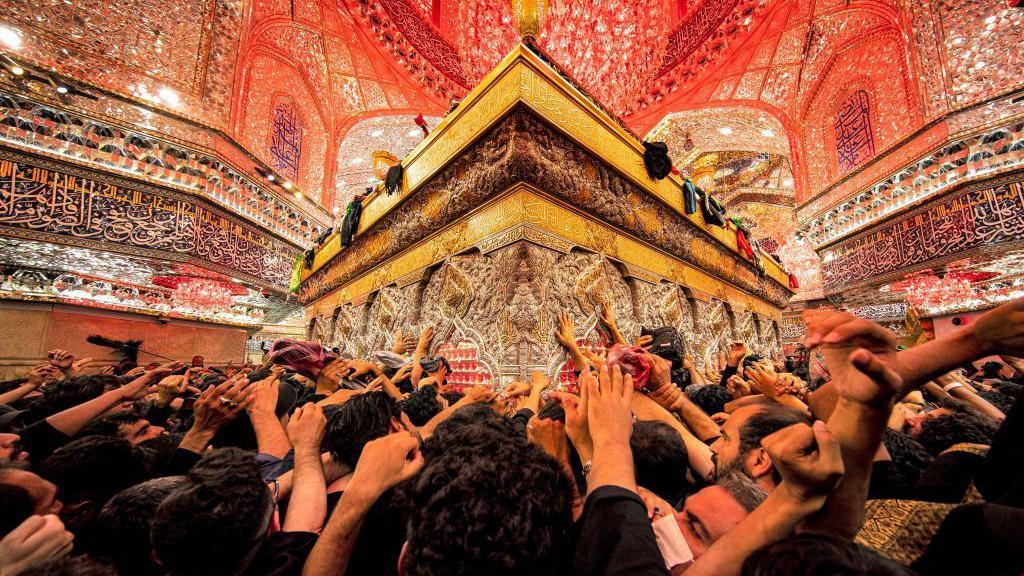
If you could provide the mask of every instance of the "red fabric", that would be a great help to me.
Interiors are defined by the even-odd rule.
[[[429,130],[426,122],[424,117],[421,112],[414,120],[417,125],[422,129],[425,135],[429,135]]]
[[[799,288],[799,283],[797,278],[794,273],[790,273],[789,276],[789,286],[794,290]]]
[[[670,170],[671,173],[677,175],[677,176],[681,176],[681,173],[678,168],[677,168],[673,165]]]
[[[632,376],[634,388],[638,390],[643,388],[650,379],[651,364],[645,355],[645,351],[639,347],[632,347],[621,344],[616,344],[607,351],[606,363],[609,368],[619,365],[624,374],[628,374]]]
[[[742,230],[737,229],[737,242],[740,252],[744,254],[747,258],[754,259],[754,252],[751,246],[747,240],[745,235]]]

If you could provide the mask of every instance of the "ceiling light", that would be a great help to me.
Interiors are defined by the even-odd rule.
[[[379,129],[375,130],[371,133],[372,138],[373,137],[379,137],[383,136],[384,132],[383,130]]]
[[[726,126],[722,126],[724,127],[719,128],[719,132],[723,135],[727,136],[732,134],[733,131],[731,127]]]
[[[7,25],[0,25],[0,42],[11,49],[19,49],[22,45],[22,39],[20,31]]]
[[[285,190],[292,190],[290,189],[294,186],[293,185],[291,182],[288,181],[285,181],[282,185]]]
[[[161,87],[158,91],[158,95],[163,101],[169,105],[173,106],[177,106],[180,102],[180,98],[177,92],[171,88],[165,87]]]
[[[273,182],[276,180],[276,176],[272,173],[268,173],[266,177],[269,181]]]
[[[787,187],[792,187],[794,183],[794,182],[792,178],[786,178],[788,179],[784,180],[783,185]]]
[[[413,129],[408,132],[408,136],[413,137],[417,136],[417,135],[421,134],[421,130],[417,129]]]
[[[13,75],[18,76],[22,76],[24,73],[24,69],[21,67],[15,64],[15,65],[11,67],[10,71]]]
[[[339,214],[341,210],[340,207],[336,206],[332,210],[335,215]]]
[[[761,134],[766,137],[773,137],[775,134],[773,130],[769,128],[768,128],[761,130]]]
[[[297,200],[301,200],[303,199],[303,195],[301,192],[297,191],[294,194],[295,199]]]
[[[62,94],[63,95],[68,93],[70,89],[66,86],[62,84],[58,84],[55,89],[58,94]]]

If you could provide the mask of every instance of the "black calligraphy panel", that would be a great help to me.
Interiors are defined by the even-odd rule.
[[[823,278],[829,289],[838,289],[870,277],[895,271],[931,260],[957,254],[970,249],[1024,238],[1024,186],[1019,182],[964,193],[932,206],[875,231],[857,237],[832,249],[832,259],[823,263]]]
[[[280,104],[274,108],[274,117],[270,147],[270,154],[274,168],[293,181],[298,180],[303,130],[298,115],[292,106],[288,104]]]
[[[78,239],[167,252],[195,257],[210,263],[256,277],[283,288],[287,286],[296,251],[285,243],[255,230],[199,203],[108,182],[30,163],[0,159],[0,225],[36,232],[69,236]]]
[[[849,96],[839,109],[834,125],[838,160],[838,165],[841,173],[845,173],[873,157],[875,153],[875,148],[871,126],[870,101],[867,93],[863,90],[858,90]]]

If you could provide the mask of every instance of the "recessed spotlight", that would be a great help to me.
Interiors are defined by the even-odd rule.
[[[288,181],[284,181],[282,185],[285,190],[291,190],[293,186],[294,185],[290,182]]]
[[[731,135],[733,131],[731,127],[725,126],[719,128],[719,132],[723,135],[727,135],[725,136]]]
[[[769,128],[768,128],[761,130],[761,134],[766,137],[773,137],[775,134],[773,130]]]
[[[64,95],[68,93],[69,89],[66,85],[58,84],[55,89],[58,94]]]
[[[276,176],[272,173],[268,173],[267,176],[266,176],[268,180],[272,182],[276,181]]]
[[[23,75],[25,71],[24,70],[21,66],[15,65],[11,67],[10,71],[13,75],[17,76],[21,76]]]
[[[301,192],[297,191],[294,194],[295,199],[300,200],[304,199],[303,198],[303,194]]]
[[[379,137],[383,136],[384,132],[383,130],[379,129],[375,130],[371,133],[372,138],[373,137]]]
[[[22,45],[22,37],[20,31],[12,27],[5,25],[0,25],[0,42],[11,49],[19,49]]]

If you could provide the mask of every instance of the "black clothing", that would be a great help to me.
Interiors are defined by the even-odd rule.
[[[71,437],[57,430],[44,419],[36,422],[22,429],[18,433],[20,437],[23,450],[27,451],[34,462],[40,462],[54,451],[70,441]]]
[[[652,179],[661,180],[668,176],[672,168],[672,163],[667,151],[667,145],[663,142],[649,142],[642,142],[644,149],[644,162],[647,173]]]
[[[341,235],[341,244],[346,247],[350,245],[358,229],[359,221],[361,217],[362,205],[361,207],[362,197],[357,197],[347,207],[345,216],[342,224]]]
[[[665,576],[669,573],[657,544],[644,503],[637,494],[624,488],[612,486],[603,486],[593,491],[587,498],[582,515],[575,526],[577,543],[575,554],[573,575],[578,576],[593,576],[628,575],[637,576],[652,575]]]
[[[403,178],[403,166],[399,163],[389,168],[386,174],[385,182],[386,194],[391,195],[400,191]]]
[[[308,532],[279,532],[270,535],[263,543],[256,555],[243,573],[244,576],[299,576],[307,558],[319,535]]]
[[[933,576],[975,574],[1016,576],[1024,573],[1024,510],[990,503],[963,505],[955,508],[943,521],[924,554],[913,563],[912,568],[922,576]]]
[[[529,421],[534,415],[533,409],[528,408],[523,408],[516,412],[511,418],[513,425],[522,438],[527,438],[527,432],[526,427]]]
[[[890,460],[878,461],[873,463],[869,481],[867,499],[919,499],[914,497],[914,487],[899,470],[897,466]]]
[[[984,457],[971,452],[961,451],[948,451],[935,458],[922,475],[918,482],[911,499],[931,502],[948,503],[957,503],[962,502],[975,476],[984,463]]]
[[[722,386],[726,386],[729,378],[734,375],[738,373],[738,366],[727,365],[725,369],[723,370],[719,384]]]
[[[1007,413],[1004,421],[995,435],[984,463],[979,470],[976,479],[976,485],[980,493],[989,501],[1024,509],[1024,445],[1024,403],[1018,399]]]
[[[367,513],[355,542],[345,575],[350,576],[378,576],[397,575],[398,560],[406,538],[405,527],[407,523],[405,516],[394,501],[394,490],[388,490],[371,507]],[[343,494],[341,491],[328,493],[328,519],[339,503]]]

